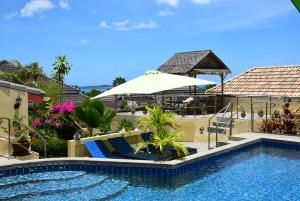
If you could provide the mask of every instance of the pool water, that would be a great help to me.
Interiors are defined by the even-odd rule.
[[[203,200],[300,200],[300,151],[296,150],[257,146],[244,152],[240,152],[213,160],[203,167],[189,172],[174,179],[169,180],[161,178],[145,176],[114,176],[102,174],[93,174],[80,171],[69,171],[27,174],[29,175],[5,177],[0,179],[0,200],[24,200],[28,201],[37,200],[54,200],[58,201],[63,200],[113,200],[111,201],[138,200],[148,201],[157,200],[162,201]]]

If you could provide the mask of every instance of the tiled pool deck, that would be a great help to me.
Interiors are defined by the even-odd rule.
[[[120,175],[125,174],[161,176],[171,178],[185,173],[190,170],[203,166],[207,161],[217,157],[225,157],[233,152],[243,150],[255,145],[264,140],[266,140],[270,143],[280,141],[286,146],[297,146],[300,150],[300,137],[294,136],[251,133],[245,133],[234,136],[237,137],[246,138],[240,141],[230,141],[230,144],[215,149],[207,150],[207,143],[187,143],[189,146],[199,148],[198,153],[193,155],[188,156],[181,160],[165,161],[161,162],[155,161],[135,160],[115,159],[76,158],[57,158],[34,160],[25,161],[11,160],[0,160],[0,177],[20,174],[24,174],[36,172],[67,170],[77,170],[91,172],[97,172]]]

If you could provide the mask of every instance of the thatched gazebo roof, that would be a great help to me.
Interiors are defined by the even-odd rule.
[[[166,73],[177,74],[186,74],[192,76],[199,74],[215,74],[219,75],[223,74],[225,75],[231,73],[231,70],[224,64],[222,60],[215,55],[211,50],[206,50],[202,51],[193,51],[177,53],[169,59],[163,64],[158,68],[158,71]]]

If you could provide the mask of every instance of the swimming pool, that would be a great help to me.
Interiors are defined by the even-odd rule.
[[[36,172],[32,174],[28,174],[3,177],[0,180],[0,200],[93,200],[111,200],[115,201],[126,200],[142,200],[146,201],[155,200],[165,201],[188,200],[300,200],[300,195],[299,191],[300,185],[300,145],[288,145],[266,141],[263,141],[247,147],[206,161],[203,165],[178,176],[169,178],[158,176],[150,176],[146,174],[125,174],[119,175],[115,174],[80,171],[58,171],[54,169],[50,172]]]

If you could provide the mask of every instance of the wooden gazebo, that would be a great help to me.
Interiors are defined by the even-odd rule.
[[[210,50],[205,50],[201,51],[193,51],[177,53],[169,59],[163,64],[158,68],[158,71],[166,73],[182,75],[187,75],[191,77],[195,77],[200,74],[219,75],[221,80],[221,86],[222,96],[224,93],[224,80],[227,74],[231,74],[231,70],[224,64],[222,60],[218,57]]]

